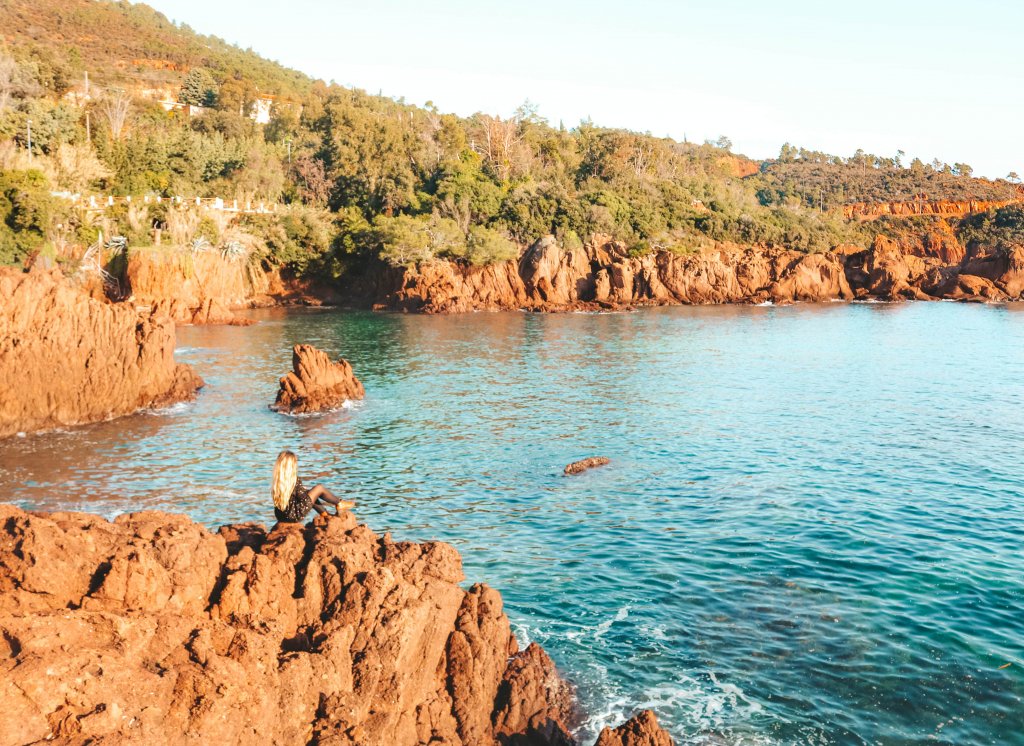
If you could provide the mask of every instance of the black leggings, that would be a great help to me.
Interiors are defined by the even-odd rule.
[[[319,515],[327,512],[326,508],[321,503],[321,501],[330,505],[337,506],[340,500],[330,492],[327,488],[322,485],[316,485],[310,491],[310,496],[313,500],[313,508]]]

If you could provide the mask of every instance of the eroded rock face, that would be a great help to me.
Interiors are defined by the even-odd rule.
[[[179,324],[204,325],[223,325],[246,326],[253,324],[252,320],[237,315],[219,300],[208,298],[196,307],[191,307],[186,303],[178,299],[170,300],[166,299],[160,300],[152,305],[153,316],[164,316]]]
[[[288,413],[303,413],[324,411],[340,407],[344,402],[362,399],[365,395],[364,387],[355,376],[351,365],[343,359],[333,363],[326,353],[310,345],[296,345],[293,349],[293,370],[280,379],[280,388],[273,409]]]
[[[606,728],[602,731],[595,746],[673,746],[673,740],[665,730],[661,728],[654,714],[648,710],[643,710],[624,724],[614,729]]]
[[[244,325],[250,322],[234,314],[233,309],[249,307],[270,291],[276,278],[264,272],[252,270],[246,262],[229,261],[212,251],[198,254],[151,251],[137,251],[129,256],[124,278],[125,284],[130,288],[133,303],[152,305],[155,311],[169,317],[178,324],[227,324]]]
[[[134,307],[102,302],[63,277],[58,270],[25,272],[0,268],[0,380],[0,437],[105,420],[150,407],[164,406],[193,398],[203,383],[190,366],[175,363],[173,356],[175,336],[173,324],[162,318],[137,312]]]
[[[377,292],[385,295],[375,308],[433,313],[520,309],[550,311],[613,309],[649,305],[821,302],[865,298],[888,300],[930,300],[940,298],[994,301],[1024,299],[1024,276],[1019,268],[1024,247],[968,251],[941,220],[925,233],[894,238],[879,236],[868,251],[846,246],[831,252],[812,254],[770,247],[729,247],[688,256],[662,251],[632,257],[623,246],[603,237],[580,249],[564,252],[550,235],[529,248],[518,262],[507,261],[483,267],[472,267],[449,262],[433,262],[392,276],[392,290],[378,282]]]
[[[247,325],[255,323],[235,313],[239,309],[280,305],[320,305],[325,302],[335,303],[341,300],[332,289],[312,280],[296,278],[286,271],[246,260],[226,259],[216,250],[199,253],[151,250],[139,250],[131,253],[120,281],[134,304],[151,306],[156,312],[169,317],[179,324],[214,324]]]
[[[270,532],[255,523],[225,527],[215,534],[184,517],[151,512],[119,516],[114,522],[78,513],[34,514],[0,503],[0,710],[5,714],[0,745],[72,739],[157,743],[298,743],[403,746],[441,743],[453,746],[570,746],[571,692],[539,646],[519,651],[497,592],[481,584],[463,591],[461,558],[449,544],[395,542],[357,523],[353,515],[319,516],[311,525],[279,524]]]
[[[1020,199],[997,201],[973,200],[958,201],[950,200],[921,200],[905,202],[861,203],[848,204],[843,207],[843,215],[847,219],[871,220],[886,216],[919,216],[926,215],[946,217],[963,216],[1020,203]]]

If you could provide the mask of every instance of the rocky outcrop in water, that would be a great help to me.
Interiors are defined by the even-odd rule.
[[[325,411],[339,407],[347,401],[359,400],[365,397],[364,387],[355,376],[351,365],[344,358],[333,363],[326,353],[310,345],[296,345],[293,349],[293,370],[280,379],[280,388],[275,402],[271,407],[277,411],[293,414]]]
[[[564,469],[564,475],[576,475],[593,468],[600,466],[606,465],[610,463],[610,459],[606,457],[590,457],[585,459],[568,464]]]
[[[536,243],[516,262],[509,261],[478,267],[450,262],[434,262],[394,273],[384,273],[374,286],[379,298],[376,308],[434,313],[520,309],[550,311],[613,309],[649,305],[821,302],[853,299],[920,300],[944,299],[998,301],[1022,299],[1021,265],[1024,247],[963,247],[948,226],[940,225],[929,231],[892,238],[879,235],[871,248],[843,247],[827,253],[811,254],[771,247],[725,248],[703,253],[681,255],[663,251],[632,257],[623,245],[602,238],[582,248],[564,252],[550,235]]]
[[[269,532],[257,524],[226,526],[214,534],[184,517],[151,512],[119,516],[114,522],[79,513],[36,514],[0,503],[0,710],[5,714],[0,745],[41,742],[250,743],[299,743],[377,746],[444,744],[455,746],[571,746],[572,693],[538,645],[519,650],[497,592],[479,583],[464,591],[460,556],[449,544],[395,542],[357,523],[353,515],[319,516],[311,525],[279,524]],[[602,744],[663,744],[659,741],[606,740]]]
[[[190,366],[175,363],[173,356],[175,336],[174,325],[165,319],[137,312],[133,307],[99,301],[54,270],[25,273],[15,269],[0,269],[0,380],[0,437],[94,422],[191,399],[203,383]]]
[[[665,730],[661,728],[654,714],[648,710],[644,710],[632,718],[626,723],[614,729],[606,728],[602,731],[595,746],[673,746],[673,740]]]

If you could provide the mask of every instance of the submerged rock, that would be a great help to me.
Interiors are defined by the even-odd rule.
[[[673,740],[669,735],[659,724],[654,714],[647,709],[637,714],[627,722],[615,729],[607,728],[603,729],[595,746],[673,746]]]
[[[296,345],[293,349],[293,370],[280,379],[280,389],[272,409],[287,413],[304,413],[324,411],[340,406],[346,401],[359,400],[365,397],[364,387],[355,376],[351,365],[343,359],[333,363],[326,353],[310,345]]]
[[[30,513],[0,503],[0,707],[5,719],[0,745],[57,740],[165,743],[303,743],[399,746],[440,743],[456,746],[571,746],[572,695],[548,656],[535,644],[520,652],[497,591],[479,583],[464,591],[461,557],[449,544],[395,542],[358,524],[351,514],[317,517],[310,525],[279,524],[269,531],[257,524],[226,526],[214,534],[183,516],[152,512],[122,515],[112,522],[83,513]]]
[[[605,465],[610,463],[610,459],[606,457],[590,457],[579,461],[568,464],[564,470],[564,475],[575,475],[592,468]]]
[[[23,272],[13,268],[0,268],[0,377],[0,437],[106,420],[149,408],[192,399],[203,382],[190,366],[174,362],[175,331],[173,323],[164,317],[136,311],[134,307],[100,301],[62,275],[58,270]]]

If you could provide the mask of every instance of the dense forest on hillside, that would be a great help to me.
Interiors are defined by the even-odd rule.
[[[102,227],[138,247],[150,242],[153,225],[162,226],[177,245],[245,245],[252,256],[334,276],[353,263],[378,256],[398,266],[441,256],[480,263],[511,257],[542,235],[553,233],[569,248],[599,233],[614,236],[640,254],[658,247],[686,253],[716,243],[777,244],[812,252],[871,239],[862,225],[841,218],[845,203],[913,199],[1011,199],[1020,194],[1015,183],[972,178],[969,165],[911,162],[860,153],[845,159],[784,146],[778,158],[760,164],[733,153],[727,137],[699,145],[583,123],[570,129],[545,122],[528,102],[511,114],[460,117],[316,80],[173,22],[144,5],[98,0],[9,0],[0,7],[5,44],[0,53],[0,262],[21,262],[34,251],[50,251],[60,258],[95,240]],[[121,195],[206,196],[286,205],[274,215],[247,216],[235,227],[209,218],[189,219],[167,205],[110,209],[100,220],[49,195],[56,191]],[[273,100],[268,123],[253,121],[258,99]],[[202,109],[160,104],[159,89],[170,89],[179,103]]]

